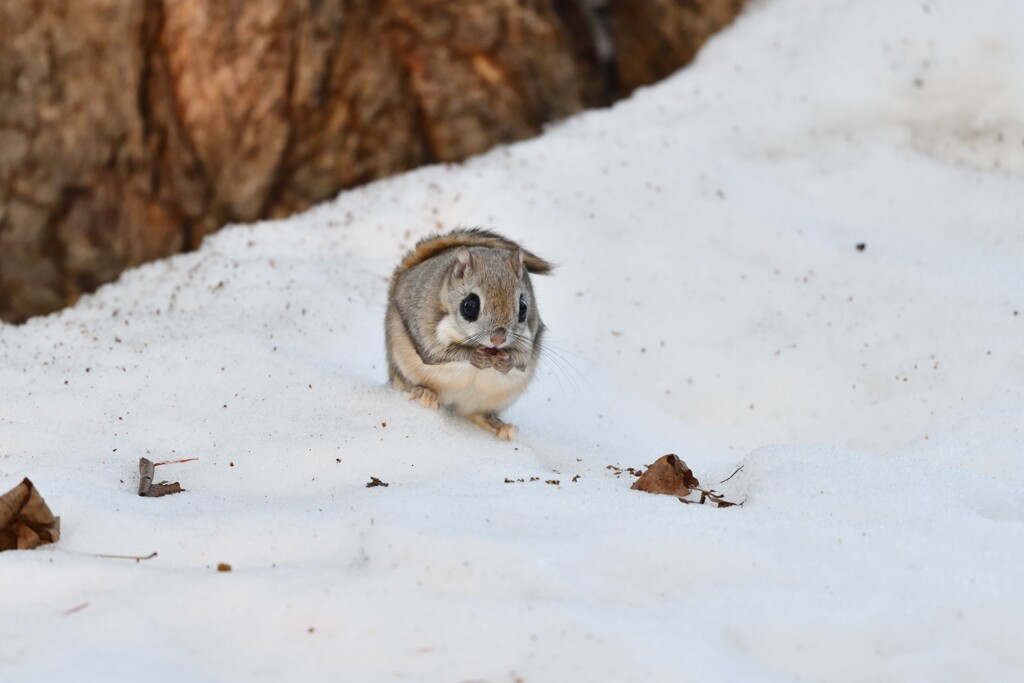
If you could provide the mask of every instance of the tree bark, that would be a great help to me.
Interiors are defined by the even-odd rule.
[[[607,0],[607,5],[611,36],[617,50],[616,71],[622,93],[627,94],[637,88],[661,80],[692,60],[709,37],[730,23],[741,10],[747,0]]]

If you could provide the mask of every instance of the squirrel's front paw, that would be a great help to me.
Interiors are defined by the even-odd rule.
[[[410,395],[410,400],[418,401],[420,405],[426,408],[436,410],[439,408],[439,400],[437,394],[433,391],[425,387],[419,386],[414,389]]]
[[[470,363],[475,367],[479,369],[484,369],[492,366],[492,356],[487,353],[486,349],[477,346],[470,354]]]
[[[500,351],[493,356],[491,361],[492,367],[503,374],[507,374],[513,367],[513,362],[511,357],[506,351]]]

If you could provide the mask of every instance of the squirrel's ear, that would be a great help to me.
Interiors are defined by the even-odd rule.
[[[524,269],[524,254],[522,248],[518,248],[511,252],[511,260],[512,266],[518,276],[522,277]]]
[[[472,272],[474,264],[474,260],[472,254],[466,246],[461,246],[455,251],[456,259],[453,272],[454,278],[462,278],[468,273]]]

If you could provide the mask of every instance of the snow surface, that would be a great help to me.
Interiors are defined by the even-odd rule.
[[[293,219],[225,229],[194,253],[141,267],[65,312],[0,331],[0,491],[29,475],[64,523],[58,545],[0,556],[0,681],[974,681],[1024,681],[1024,44],[1020,1],[762,0],[706,48],[693,67],[609,110],[579,115],[537,138],[455,166],[431,167],[361,188]],[[552,278],[535,278],[540,308],[556,347],[531,390],[506,415],[520,427],[519,441],[508,445],[456,417],[424,411],[385,385],[382,323],[388,275],[402,252],[423,234],[458,225],[494,226],[562,266]],[[608,465],[642,467],[668,451],[678,453],[707,484],[747,502],[742,508],[715,509],[633,491]],[[138,457],[198,459],[158,470],[188,492],[156,500],[135,496]],[[154,552],[159,556],[140,563],[94,556]],[[391,486],[365,488],[372,475]]]

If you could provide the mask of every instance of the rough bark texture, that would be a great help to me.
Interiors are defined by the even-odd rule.
[[[0,3],[0,320],[15,321],[59,308],[136,264],[197,246],[204,236],[227,222],[285,215],[335,195],[339,190],[433,161],[456,161],[499,144],[536,135],[545,122],[609,102],[684,65],[711,33],[732,19],[744,0],[138,0],[12,0]]]
[[[662,79],[693,59],[708,37],[730,23],[743,7],[745,0],[607,0],[611,37],[616,49],[616,72],[623,94]]]

